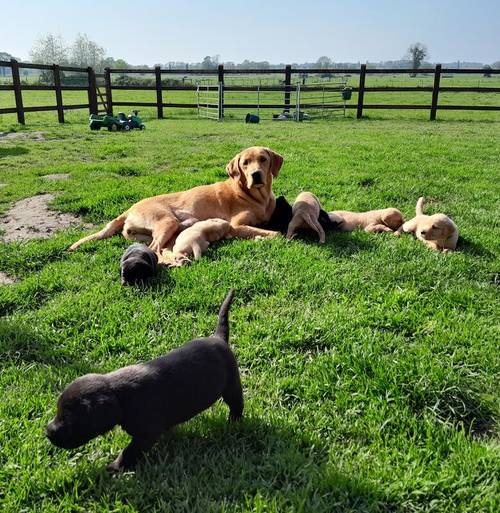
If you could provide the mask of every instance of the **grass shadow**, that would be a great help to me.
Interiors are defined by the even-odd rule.
[[[30,327],[7,319],[0,319],[0,362],[7,360],[11,362],[21,361],[24,363],[41,363],[58,367],[73,367],[79,373],[84,373],[89,372],[89,368],[82,364],[82,360],[69,353],[65,345],[57,343],[57,340],[51,340],[43,336]]]
[[[457,246],[457,250],[470,255],[486,258],[491,260],[495,258],[495,254],[489,250],[473,241],[460,236]]]
[[[111,476],[107,475],[103,468],[97,468],[77,478],[85,486],[79,489],[80,502],[106,503],[110,500],[126,504],[138,511],[199,511],[208,512],[252,510],[259,503],[268,502],[274,505],[273,511],[300,511],[331,512],[332,504],[341,503],[346,511],[361,512],[403,511],[400,507],[371,485],[355,478],[338,472],[328,460],[328,446],[318,441],[311,441],[299,431],[283,425],[272,425],[255,418],[245,419],[241,422],[229,424],[221,415],[198,425],[204,433],[194,432],[192,427],[181,427],[164,436],[146,460],[139,465],[135,472]],[[71,483],[62,483],[55,492],[58,497],[71,492]]]
[[[411,394],[410,399],[410,406],[417,415],[427,412],[431,413],[438,422],[448,425],[457,430],[462,430],[469,436],[473,438],[484,438],[494,435],[497,421],[494,405],[488,400],[471,390],[465,390],[465,387],[453,386],[441,391],[429,390],[424,393]]]
[[[4,148],[0,147],[0,158],[2,158],[10,156],[15,156],[24,155],[30,152],[27,148],[17,146],[15,147],[10,147]]]

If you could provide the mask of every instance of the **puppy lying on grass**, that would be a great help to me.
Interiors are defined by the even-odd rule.
[[[392,208],[374,210],[365,212],[335,211],[329,212],[330,221],[338,223],[338,228],[342,231],[352,231],[356,229],[363,229],[367,232],[372,232],[377,233],[384,232],[392,232],[398,229],[404,222],[404,218],[402,214],[398,209]]]
[[[288,226],[286,237],[288,239],[292,239],[299,228],[312,229],[318,234],[320,243],[325,243],[325,233],[318,219],[320,215],[321,207],[319,200],[315,195],[310,192],[302,192],[297,197],[292,207],[292,212],[293,216]]]
[[[423,208],[425,201],[425,197],[420,197],[417,202],[416,209],[416,216],[402,225],[394,235],[400,236],[401,232],[410,233],[415,233],[416,237],[431,249],[446,252],[451,251],[456,249],[459,234],[458,229],[454,222],[447,215],[439,213],[432,215],[427,215],[423,214]]]
[[[197,222],[190,227],[181,232],[177,237],[172,250],[174,263],[171,265],[182,265],[190,260],[190,258],[199,259],[209,246],[210,242],[214,242],[223,238],[230,238],[232,234],[232,228],[229,222],[218,218],[211,219]]]
[[[128,247],[121,259],[120,263],[121,267],[120,272],[122,285],[131,285],[148,279],[156,276],[157,272],[158,256],[144,244],[136,243]]]
[[[228,312],[235,291],[230,290],[220,308],[217,328],[213,336],[193,340],[161,357],[143,364],[133,365],[105,374],[89,374],[77,379],[67,386],[59,398],[56,417],[46,427],[46,435],[53,444],[59,447],[69,449],[75,448],[108,431],[118,424],[132,437],[131,442],[108,467],[109,472],[133,468],[144,452],[153,446],[163,432],[173,426],[188,420],[212,405],[221,397],[230,409],[229,420],[241,419],[243,412],[243,396],[237,362],[229,346]]]

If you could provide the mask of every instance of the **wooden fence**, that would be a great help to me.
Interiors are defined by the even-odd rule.
[[[470,69],[443,69],[439,63],[434,68],[422,69],[372,69],[363,64],[359,69],[297,69],[288,65],[283,69],[224,69],[223,65],[219,65],[217,69],[204,70],[200,69],[184,70],[162,69],[158,67],[147,69],[114,69],[106,68],[104,74],[96,74],[92,68],[24,63],[12,61],[0,61],[0,67],[9,67],[12,73],[12,85],[0,85],[0,91],[14,91],[15,107],[0,109],[0,114],[16,113],[19,124],[25,124],[25,112],[57,111],[59,122],[64,123],[64,110],[88,109],[90,114],[98,114],[100,103],[104,105],[105,111],[112,115],[114,106],[135,106],[156,107],[158,119],[164,117],[164,108],[197,108],[197,103],[181,103],[163,102],[163,91],[197,90],[195,85],[162,85],[162,75],[192,75],[215,76],[223,91],[257,91],[257,86],[224,86],[224,77],[230,75],[280,75],[284,78],[282,86],[259,86],[259,91],[281,91],[283,95],[283,103],[261,104],[259,108],[273,108],[288,111],[296,106],[291,103],[292,75],[303,74],[336,74],[359,75],[358,87],[351,87],[352,91],[358,93],[357,104],[345,104],[347,109],[356,109],[358,118],[362,118],[364,109],[394,109],[429,110],[431,120],[435,120],[437,110],[461,110],[500,111],[500,103],[496,105],[438,105],[439,93],[465,92],[486,93],[500,93],[500,87],[442,87],[440,83],[442,74],[500,74],[500,70]],[[387,86],[369,87],[365,85],[367,74],[409,74],[413,75],[418,74],[434,74],[434,83],[432,87],[418,86]],[[364,96],[366,92],[432,92],[431,104],[364,104]],[[22,92],[31,90],[55,91],[56,105],[24,107]],[[112,94],[114,90],[133,90],[156,91],[156,102],[113,101]],[[34,69],[53,72],[53,85],[38,85],[22,84],[19,69]],[[122,85],[112,84],[112,74],[145,74],[154,75],[156,85]],[[79,72],[87,75],[87,85],[61,85],[61,72]],[[82,104],[63,104],[62,91],[87,91],[88,101]],[[255,108],[257,104],[225,103],[223,92],[220,96],[221,105],[219,110],[223,118],[224,109]],[[97,79],[104,79],[105,96],[103,96],[97,86]],[[311,86],[304,86],[310,91],[325,89]]]

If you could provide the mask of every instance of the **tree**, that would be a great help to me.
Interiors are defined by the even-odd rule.
[[[322,69],[328,68],[332,66],[332,61],[329,57],[325,56],[321,56],[316,62],[317,66]]]
[[[409,47],[407,52],[409,59],[412,63],[412,69],[418,69],[425,58],[428,57],[428,51],[425,45],[422,44],[418,42],[413,44]]]
[[[79,33],[76,38],[71,48],[71,63],[78,67],[91,67],[101,71],[105,53],[104,48],[89,39],[87,35]]]
[[[49,33],[39,38],[35,43],[30,52],[30,56],[33,62],[41,64],[56,64],[63,65],[68,63],[68,50],[60,35],[54,35]]]
[[[490,65],[485,65],[483,66],[484,74],[483,76],[486,78],[491,78],[491,74],[492,68]]]
[[[32,47],[30,54],[32,61],[39,64],[56,64],[63,65],[68,63],[68,51],[66,46],[60,35],[54,35],[49,33],[39,38]],[[40,81],[47,83],[52,82],[53,78],[52,70],[42,70],[40,74]]]
[[[214,61],[214,59],[218,58],[218,56],[214,57],[206,56],[203,60],[201,64],[201,68],[206,69],[211,69],[217,67],[217,61]]]
[[[500,61],[495,61],[497,62],[492,63],[491,67],[494,69],[500,69]]]

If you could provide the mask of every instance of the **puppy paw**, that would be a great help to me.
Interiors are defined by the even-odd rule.
[[[115,474],[124,470],[123,466],[119,460],[119,458],[118,457],[115,461],[107,465],[106,470],[107,472],[111,474]]]

